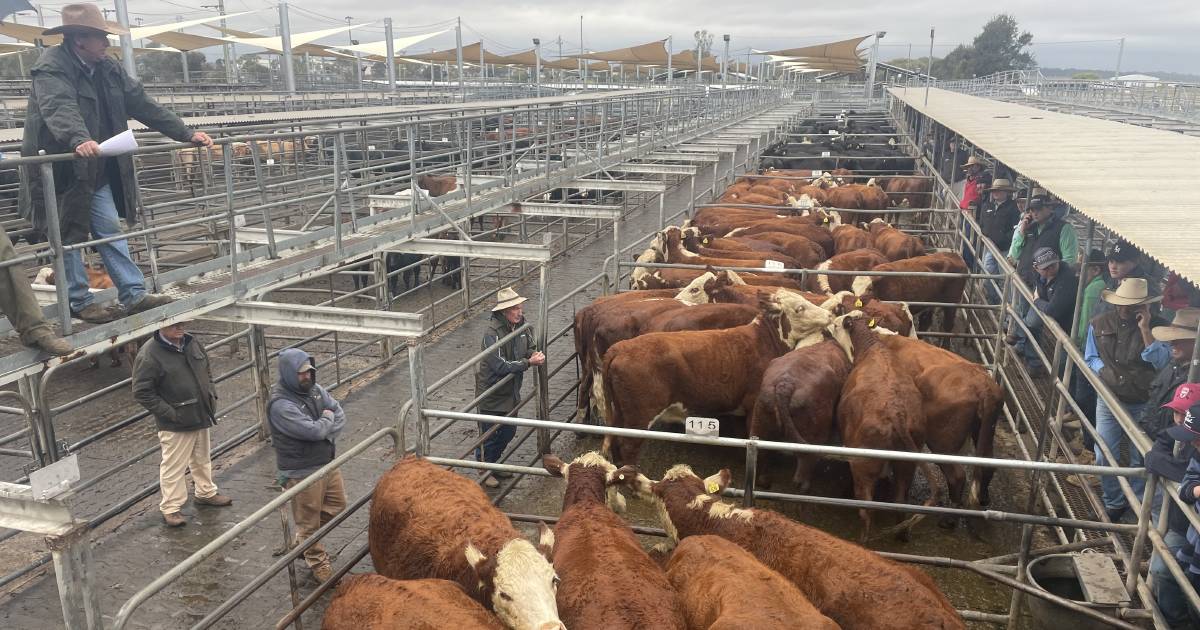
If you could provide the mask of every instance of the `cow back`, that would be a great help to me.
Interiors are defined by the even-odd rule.
[[[457,583],[438,579],[411,580],[399,581],[375,574],[360,574],[343,578],[324,615],[322,630],[420,630],[431,628],[454,628],[458,630],[501,630],[505,627],[493,614],[467,595]]]
[[[775,440],[812,444],[827,444],[831,437],[837,403],[851,366],[845,351],[834,340],[826,340],[818,344],[793,350],[771,361],[765,370],[750,422],[750,434],[766,440]]]

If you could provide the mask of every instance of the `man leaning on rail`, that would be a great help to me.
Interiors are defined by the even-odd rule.
[[[138,192],[131,156],[100,157],[99,143],[126,130],[130,116],[174,140],[208,147],[213,143],[206,133],[189,130],[180,119],[148,96],[141,83],[127,74],[120,64],[106,55],[109,34],[120,35],[128,32],[104,20],[97,6],[89,4],[69,4],[61,9],[63,25],[46,30],[45,35],[62,34],[63,44],[47,48],[30,70],[32,82],[25,122],[22,155],[74,153],[80,159],[54,162],[53,172],[63,244],[73,244],[120,235],[119,218],[136,225]],[[116,288],[125,314],[139,313],[171,302],[171,297],[146,293],[143,273],[131,257],[126,239],[95,245]],[[122,309],[98,305],[90,292],[80,249],[64,253],[71,314],[93,324],[111,321],[123,316]],[[42,180],[38,166],[21,168],[24,182],[19,194],[19,211],[40,233],[48,230]]]

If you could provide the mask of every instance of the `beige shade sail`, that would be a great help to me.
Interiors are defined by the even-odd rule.
[[[0,25],[0,34],[8,36],[25,42],[34,43],[38,40],[42,40],[45,45],[56,45],[62,42],[62,38],[61,34],[51,35],[47,36],[42,34],[48,27],[2,22]]]
[[[694,50],[689,49],[672,55],[672,60],[673,70],[686,71],[695,71],[697,66],[696,54]],[[720,65],[716,57],[708,56],[702,59],[700,66],[702,71],[716,72],[720,72]]]
[[[863,36],[840,41],[797,48],[765,52],[760,54],[775,55],[781,57],[824,57],[846,59],[858,59],[857,47],[871,35]]]
[[[537,59],[534,48],[523,52],[501,57],[502,61],[497,62],[498,65],[509,65],[535,67],[537,64]],[[547,67],[547,62],[542,59],[541,64],[542,67]]]
[[[350,51],[383,58],[387,53],[387,43],[385,39],[380,41],[348,46],[331,46],[340,50]],[[393,53],[404,50],[420,42],[444,33],[450,29],[444,29],[440,31],[393,39]]]
[[[363,28],[373,23],[365,23],[356,25],[348,25],[325,29],[291,34],[290,43],[293,50],[298,47],[332,35],[339,34],[355,28]],[[267,37],[249,37],[227,36],[224,40],[232,43],[255,46],[278,52],[283,52],[282,37],[275,36]]]
[[[557,60],[544,62],[542,68],[558,69],[570,71],[578,71],[580,63],[579,59],[571,58],[563,58]],[[601,61],[588,64],[585,65],[589,71],[609,71],[609,63]]]
[[[133,27],[129,28],[132,39],[148,38],[161,33],[176,31],[193,26],[204,24],[222,19],[226,19],[253,13],[253,11],[247,11],[231,14],[215,14],[211,16],[197,19],[179,22],[174,22],[138,27]]]
[[[582,58],[609,62],[626,63],[642,65],[666,65],[667,59],[666,40],[660,40],[636,46],[599,52],[591,52],[568,56],[572,58]]]
[[[5,42],[0,44],[0,54],[10,54],[32,49],[33,48],[33,44],[22,42]]]
[[[453,48],[424,54],[406,54],[405,58],[423,61],[457,63],[457,48]],[[478,65],[480,61],[481,47],[481,41],[462,47],[462,58],[465,64],[471,64]],[[494,64],[504,64],[503,57],[493,54],[483,49],[483,63]]]
[[[147,39],[178,50],[189,51],[205,48],[224,45],[226,42],[221,39],[179,32],[164,32],[147,37]]]

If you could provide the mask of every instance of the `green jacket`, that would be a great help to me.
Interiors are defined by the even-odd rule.
[[[514,378],[480,401],[478,408],[481,412],[492,412],[507,413],[515,408],[520,399],[520,394],[524,371],[530,367],[528,359],[536,349],[532,332],[527,330],[490,353],[480,361],[477,368],[475,394],[479,395],[509,374]],[[519,326],[511,326],[500,312],[493,312],[488,323],[488,328],[483,337],[481,350],[492,346],[501,338],[508,335],[516,328],[525,323],[523,319]]]
[[[1082,350],[1085,345],[1089,324],[1096,306],[1100,301],[1102,292],[1106,287],[1103,275],[1097,275],[1084,289],[1084,296],[1080,306],[1078,328],[1074,337],[1075,345]]]
[[[103,141],[102,132],[108,128],[113,136],[127,129],[130,117],[177,141],[188,142],[193,134],[179,117],[159,105],[146,93],[141,83],[127,74],[120,64],[111,58],[105,58],[95,66],[94,73],[104,86],[103,94],[97,94],[96,85],[76,55],[60,45],[46,49],[31,68],[32,86],[27,108],[21,152],[23,156],[36,156],[41,149],[48,154],[72,153],[78,145],[88,140]],[[55,190],[64,244],[86,242],[90,233],[90,214],[93,193],[105,183],[104,159],[78,159],[53,163]],[[137,224],[138,194],[131,155],[114,158],[119,176],[108,179],[119,214],[131,225]],[[42,233],[47,229],[42,182],[39,166],[21,167],[22,184],[18,201],[20,214]],[[102,124],[101,113],[107,112],[107,124]],[[102,108],[100,98],[107,106]]]
[[[134,399],[153,414],[159,431],[192,431],[207,428],[215,424],[216,394],[211,374],[207,352],[203,345],[189,334],[185,336],[182,351],[168,343],[156,332],[140,349],[134,362],[132,384]]]

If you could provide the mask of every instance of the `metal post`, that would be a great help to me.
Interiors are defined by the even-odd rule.
[[[756,480],[757,466],[757,452],[758,448],[756,442],[758,436],[750,435],[749,442],[746,446],[746,457],[745,464],[744,485],[743,506],[748,508],[754,507],[754,492]]]
[[[658,220],[659,230],[665,229],[665,193],[660,193],[658,196],[659,203],[658,211],[659,221]]]
[[[393,24],[391,18],[385,18],[384,20],[386,47],[386,58],[385,63],[389,90],[396,91],[396,74],[393,33]]]
[[[269,365],[269,348],[266,341],[263,326],[252,324],[249,328],[249,343],[253,368],[253,383],[256,393],[256,407],[259,419],[259,425],[257,437],[260,441],[265,440],[270,436],[270,430],[267,405],[270,395],[270,388],[272,384]]]
[[[232,53],[232,46],[229,42],[222,45],[224,67],[227,83],[233,83],[234,77],[233,67],[236,57]],[[225,4],[224,0],[218,0],[217,5],[219,14],[225,16]],[[228,23],[223,16],[219,22],[223,35]]]
[[[1121,76],[1121,70],[1123,54],[1123,51],[1125,43],[1125,39],[1123,36],[1120,40],[1118,53],[1116,65],[1116,70],[1114,75],[1114,79]]]
[[[1148,534],[1148,529],[1153,525],[1151,516],[1158,479],[1158,475],[1150,474],[1147,478],[1138,515],[1138,527],[1127,568],[1126,590],[1130,593],[1135,593],[1140,573],[1140,561],[1145,550]],[[1136,449],[1135,445],[1130,442],[1129,449]],[[1170,497],[1164,497],[1164,502],[1170,501]]]
[[[421,456],[427,456],[430,451],[430,435],[428,419],[424,416],[423,411],[425,404],[425,382],[423,368],[423,343],[418,339],[411,339],[407,345],[409,362],[411,396],[413,404],[413,410],[416,415],[417,438],[416,447],[416,455]],[[405,418],[399,418],[400,426],[396,428],[403,433]],[[404,453],[397,453],[398,458]]]
[[[535,94],[539,99],[542,95],[541,90],[541,65],[540,38],[533,38],[535,57],[535,72],[534,76],[535,88]]]
[[[281,67],[284,73],[285,89],[290,94],[295,94],[296,86],[291,53],[292,47],[288,9],[286,0],[279,0],[279,11],[281,42]],[[224,152],[229,153],[231,146]]]
[[[878,30],[875,34],[868,70],[868,74],[866,86],[866,98],[869,107],[873,99],[875,81],[879,50],[879,41],[887,32]]]
[[[1200,327],[1198,327],[1196,340],[1190,365],[1189,370],[1188,382],[1197,382],[1197,379],[1200,378]]]
[[[64,534],[46,537],[45,541],[51,552],[64,620],[68,628],[99,629],[103,627],[98,597],[93,587],[92,551],[86,523],[80,523]]]
[[[580,79],[582,89],[586,91],[587,87],[587,68],[588,60],[581,58],[580,61]],[[580,55],[586,54],[586,49],[584,44],[583,17],[581,14],[580,19]]]
[[[190,74],[188,64],[188,51],[181,49],[180,53],[182,65],[182,69],[183,83],[190,83]],[[177,22],[182,22],[182,16],[177,16]]]
[[[727,75],[729,59],[729,55],[730,35],[728,34],[723,35],[724,47],[724,51],[721,70],[722,80],[722,87],[723,93],[727,86]]]
[[[57,200],[52,165],[49,161],[40,164],[40,169],[47,222],[47,235],[53,254],[53,265],[56,277],[60,279],[55,286],[59,323],[63,336],[69,336],[72,332],[72,319],[69,301],[69,284],[65,268],[65,254],[63,248]],[[40,150],[38,155],[45,155],[45,150]]]
[[[333,174],[333,217],[335,241],[335,252],[340,256],[342,252],[342,217],[339,197],[342,186],[341,171],[343,167],[343,152],[344,142],[342,134],[338,133],[334,139]]]
[[[135,63],[132,38],[130,34],[127,32],[119,36],[119,38],[122,54],[122,64],[130,77],[136,79],[138,76]],[[118,24],[123,28],[128,30],[130,26],[129,14],[126,0],[115,0],[117,19]]]
[[[667,55],[667,75],[665,81],[668,86],[672,83],[673,70],[672,65],[672,37],[669,35],[666,41]]]
[[[226,206],[226,216],[229,228],[229,233],[230,283],[236,285],[238,279],[237,274],[237,232],[236,217],[234,211],[235,199],[233,178],[232,155],[232,144],[223,147],[222,156],[224,175]]]
[[[545,353],[547,348],[549,322],[548,321],[549,300],[548,285],[548,263],[540,263],[539,268],[539,313],[536,325],[536,342],[538,351]],[[550,399],[548,387],[549,371],[549,365],[548,360],[537,366],[538,388],[538,415],[541,420],[550,420]],[[550,452],[552,435],[548,429],[539,428],[537,432],[537,445],[539,454],[545,454]]]
[[[932,68],[933,52],[935,33],[935,29],[931,26],[930,35],[930,43],[929,54],[927,62],[927,70],[925,82],[924,106],[928,106],[929,90],[930,84],[932,80]]]
[[[464,79],[463,76],[463,61],[461,17],[456,18],[455,36],[456,42],[456,60],[458,75],[458,81],[460,101],[465,102],[466,100]],[[482,48],[482,39],[480,44]]]

